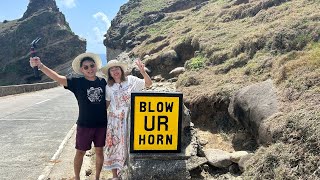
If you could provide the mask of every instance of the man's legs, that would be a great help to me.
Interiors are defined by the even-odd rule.
[[[103,164],[104,159],[103,148],[104,147],[95,147],[96,159],[96,180],[99,180],[100,175]]]
[[[75,180],[80,180],[80,173],[83,161],[84,156],[86,152],[86,150],[90,150],[91,148],[92,139],[94,130],[93,132],[92,128],[85,128],[77,126],[76,143],[76,147],[75,145],[76,150],[76,154],[74,158],[74,166]]]
[[[83,161],[83,157],[84,157],[86,151],[82,151],[77,149],[76,152],[76,154],[74,158],[74,166],[75,180],[80,180],[80,172]]]
[[[96,160],[96,180],[99,180],[100,175],[102,168],[104,160],[104,154],[103,149],[105,145],[106,133],[106,128],[96,128],[95,131],[95,135],[93,141],[95,146]]]

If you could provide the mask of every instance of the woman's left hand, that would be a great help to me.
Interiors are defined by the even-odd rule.
[[[140,59],[137,59],[135,62],[138,67],[140,72],[144,78],[145,82],[145,87],[149,87],[153,84],[152,83],[150,76],[146,73],[145,66],[141,61]]]
[[[145,66],[140,59],[137,59],[135,62],[138,67],[141,74],[145,74],[146,73],[145,68]]]

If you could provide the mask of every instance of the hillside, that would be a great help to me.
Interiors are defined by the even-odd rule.
[[[37,55],[42,58],[43,62],[47,65],[60,73],[65,75],[73,72],[69,69],[72,60],[75,56],[85,51],[86,47],[86,41],[81,39],[73,33],[65,19],[65,17],[58,9],[54,0],[30,0],[27,9],[22,18],[16,20],[10,21],[5,20],[0,23],[0,40],[1,44],[0,53],[0,61],[2,65],[0,72],[1,77],[0,81],[0,85],[14,85],[18,84],[40,82],[50,80],[43,75],[41,80],[35,79],[33,75],[33,71],[29,64],[30,49],[32,41],[38,37],[41,38],[36,47]]]
[[[178,76],[177,89],[184,93],[184,102],[191,111],[192,120],[199,133],[205,134],[210,138],[214,137],[216,141],[208,144],[203,148],[211,146],[231,151],[235,149],[248,150],[254,153],[244,171],[240,176],[245,179],[313,179],[320,178],[320,110],[320,5],[320,1],[306,0],[164,0],[159,1],[143,0],[129,0],[120,10],[108,31],[104,43],[107,48],[108,59],[112,59],[121,53],[126,53],[131,57],[138,57],[142,59],[150,70],[153,78],[160,76],[170,81],[174,76],[168,73],[173,69],[182,66],[187,70]],[[233,96],[241,89],[270,79],[276,94],[278,112],[264,120],[263,124],[268,126],[267,133],[271,140],[263,142],[264,138],[254,133],[254,127],[248,127],[234,118],[230,113],[230,102]],[[214,176],[211,171],[206,171],[205,167],[193,172],[193,177],[204,178],[203,171]],[[245,140],[240,147],[238,140],[242,133]]]

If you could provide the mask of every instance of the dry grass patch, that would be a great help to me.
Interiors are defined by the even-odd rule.
[[[301,109],[297,111],[292,111],[284,117],[288,122],[278,143],[272,145],[268,147],[263,147],[258,150],[250,161],[246,171],[243,175],[246,179],[318,179],[320,176],[320,171],[318,167],[320,167],[320,114],[316,109],[310,110]]]
[[[273,70],[275,75],[274,76],[278,84],[283,83],[279,86],[283,86],[288,88],[292,88],[300,92],[303,92],[316,87],[320,85],[320,43],[313,43],[306,48],[306,51],[302,52],[298,52],[294,51],[286,55],[281,58],[276,59],[274,64],[274,68]]]
[[[209,148],[215,149],[219,149],[223,150],[227,152],[233,152],[234,150],[234,148],[232,146],[232,140],[230,135],[225,133],[213,133],[209,131],[204,131],[200,129],[197,129],[197,136],[201,142],[201,140],[203,140],[207,142],[207,144],[205,144],[203,148],[206,149],[211,149]]]

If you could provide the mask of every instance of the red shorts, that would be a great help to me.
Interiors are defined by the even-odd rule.
[[[106,132],[106,128],[85,128],[77,126],[76,139],[76,144],[75,148],[79,150],[86,151],[91,149],[91,145],[93,141],[95,147],[103,147],[105,146]]]

